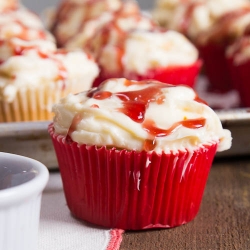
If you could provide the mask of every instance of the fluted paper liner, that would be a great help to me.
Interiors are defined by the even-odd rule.
[[[210,90],[214,92],[223,93],[232,90],[233,87],[230,75],[228,66],[227,65],[227,60],[225,54],[225,46],[217,44],[207,44],[209,45],[198,46],[198,48],[201,58],[202,58],[205,71],[205,73],[209,81],[210,85]]]
[[[234,88],[238,91],[240,97],[241,105],[244,107],[250,107],[250,100],[249,96],[250,90],[249,78],[250,74],[249,72],[250,66],[250,60],[243,62],[245,63],[240,64],[236,64],[233,59],[234,58],[228,58],[228,63],[230,71],[229,70],[230,73]]]
[[[115,74],[113,75],[106,75],[100,74],[99,78],[97,78],[93,85],[94,87],[97,86],[102,82],[110,78],[124,77],[131,80],[143,80],[152,79],[171,84],[176,85],[188,85],[186,86],[194,87],[197,78],[202,65],[202,61],[201,60],[197,60],[194,64],[182,66],[180,65],[174,66],[170,66],[163,68],[158,68],[151,70],[148,71],[144,74],[139,74],[131,72],[126,74],[127,75],[119,75]]]
[[[128,230],[135,230],[153,228],[169,228],[184,224],[192,220],[196,215],[199,209],[204,189],[212,162],[217,148],[216,143],[209,146],[205,146],[193,152],[179,152],[175,154],[162,154],[122,150],[110,149],[103,147],[80,145],[74,142],[66,140],[64,136],[54,134],[53,126],[51,123],[49,130],[58,160],[60,170],[67,204],[72,214],[76,217],[95,224],[111,228],[118,228]]]
[[[4,100],[0,100],[0,122],[10,122],[29,121],[48,120],[52,120],[53,114],[51,109],[53,104],[59,102],[61,98],[65,97],[67,94],[80,92],[83,88],[78,84],[72,83],[74,84],[68,83],[68,86],[63,87],[53,82],[44,85],[28,87],[28,88],[23,87],[22,89],[18,90],[14,101],[10,102]]]

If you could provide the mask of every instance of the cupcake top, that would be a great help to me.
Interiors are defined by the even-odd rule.
[[[23,50],[21,54],[12,56],[0,64],[0,100],[3,100],[7,102],[12,102],[15,98],[18,90],[25,89],[32,89],[32,87],[37,87],[46,85],[54,86],[55,89],[61,88],[62,90],[71,84],[82,82],[82,91],[90,88],[94,79],[98,75],[99,71],[98,67],[91,57],[81,50],[70,51],[62,50],[57,50],[53,52],[47,51],[47,53],[41,50],[35,49],[29,49],[27,50]],[[81,79],[85,79],[84,83]]]
[[[93,18],[85,22],[85,23],[81,28],[78,33],[69,39],[67,41],[64,45],[64,47],[72,49],[77,48],[85,48],[87,45],[96,34],[100,28],[112,21],[114,17],[114,13],[110,11],[109,13],[108,11],[103,13],[99,16],[95,18]]]
[[[54,41],[54,37],[47,31],[45,29],[42,22],[37,15],[36,15],[30,11],[24,8],[19,8],[19,9],[11,11],[0,12],[0,39],[2,40],[9,39],[14,38],[12,37],[19,38],[25,40],[34,40],[38,39],[41,40],[41,39]]]
[[[126,38],[127,34],[134,30],[150,30],[156,27],[156,25],[150,17],[143,15],[140,11],[139,6],[135,2],[131,1],[126,1],[119,10],[113,13],[112,20],[99,28],[96,32],[94,36],[90,39],[86,45],[87,49],[92,52],[95,57],[98,58],[103,49],[107,45],[113,45],[117,46]]]
[[[55,36],[59,46],[64,47],[68,40],[73,38],[74,36],[78,35],[86,21],[93,18],[96,18],[106,11],[115,11],[121,7],[122,2],[119,0],[63,0],[60,4],[55,14],[54,22],[51,28],[52,32]]]
[[[122,75],[126,77],[132,72],[141,75],[146,73],[151,70],[168,67],[191,65],[197,61],[198,57],[198,51],[183,35],[175,31],[145,30],[136,30],[126,34],[123,40],[116,44],[109,44],[103,47],[101,52],[99,55],[99,63],[102,69],[109,74],[122,71]]]
[[[7,60],[9,57],[14,56],[25,54],[27,50],[31,50],[30,49],[39,51],[39,52],[44,54],[50,52],[56,51],[56,45],[53,41],[40,39],[36,40],[23,40],[19,38],[10,38],[12,39],[0,40],[0,64]]]
[[[124,35],[129,31],[135,29],[149,29],[156,25],[156,24],[153,25],[152,19],[142,14],[137,3],[133,1],[129,0],[122,3],[119,9],[115,11],[107,11],[94,18],[88,19],[82,26],[78,33],[73,37],[66,42],[65,47],[72,48],[84,48],[86,47],[93,52],[97,54],[100,49],[108,43],[116,43],[121,40],[122,40]]]
[[[53,112],[55,113],[54,122],[55,133],[68,137],[80,144],[113,147],[118,149],[154,151],[158,153],[165,152],[175,152],[179,150],[186,150],[191,151],[197,149],[198,147],[218,143],[218,151],[227,150],[231,145],[231,136],[230,131],[223,129],[220,120],[213,110],[206,105],[197,95],[192,88],[184,86],[174,86],[151,80],[143,81],[130,81],[123,78],[118,79],[111,79],[104,82],[97,88],[74,95],[69,95],[53,106]]]
[[[221,17],[228,13],[238,11],[245,8],[249,8],[250,4],[248,0],[191,0],[180,0],[176,1],[170,0],[159,0],[159,8],[161,8],[158,12],[162,13],[166,7],[167,11],[166,16],[169,11],[171,14],[169,20],[165,25],[166,27],[177,30],[183,33],[193,40],[196,40],[198,35],[202,32],[206,33],[208,29],[214,25]],[[170,2],[173,4],[166,4]],[[171,12],[168,9],[171,8]]]

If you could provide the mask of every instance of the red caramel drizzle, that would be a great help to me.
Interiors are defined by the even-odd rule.
[[[157,127],[153,121],[149,119],[145,120],[145,113],[150,102],[155,102],[158,104],[164,103],[164,99],[162,97],[162,89],[165,88],[175,87],[175,86],[154,81],[154,83],[143,89],[135,91],[123,92],[112,93],[108,91],[100,91],[99,88],[89,91],[87,97],[102,100],[115,96],[119,98],[123,102],[123,107],[118,109],[118,111],[122,112],[133,120],[138,123],[142,123],[143,129],[149,133],[153,138],[145,140],[144,144],[144,148],[147,152],[155,148],[155,137],[161,137],[168,136],[180,127],[184,127],[192,129],[197,129],[205,126],[206,118],[188,119],[174,123],[170,128],[166,129],[162,129]],[[144,84],[148,81],[137,82],[126,80],[124,85],[128,86],[136,84],[139,85]],[[207,104],[196,95],[194,100],[201,103]]]

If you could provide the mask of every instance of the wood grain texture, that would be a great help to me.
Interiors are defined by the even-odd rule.
[[[120,249],[121,250],[186,250],[250,250],[250,158],[244,159],[241,158],[218,160],[213,163],[204,194],[200,210],[196,218],[192,221],[185,225],[171,229],[165,229],[141,231],[128,231],[123,234],[123,238]]]

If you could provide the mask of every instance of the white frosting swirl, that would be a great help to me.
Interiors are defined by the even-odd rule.
[[[41,85],[49,85],[53,84],[62,88],[67,88],[68,85],[73,86],[79,86],[78,89],[84,90],[89,89],[99,72],[98,65],[82,51],[57,51],[49,53],[42,53],[36,49],[29,49],[22,54],[17,56],[12,56],[0,65],[0,100],[8,102],[12,102],[15,98],[18,91],[22,91],[22,89],[35,88]]]
[[[135,72],[141,74],[145,73],[151,69],[167,67],[172,66],[184,66],[191,65],[198,60],[198,52],[196,48],[181,34],[177,32],[173,31],[160,32],[140,31],[136,31],[129,34],[125,42],[124,56],[122,62],[124,66],[124,70],[130,72]]]
[[[218,151],[227,150],[231,145],[231,136],[230,131],[223,129],[220,120],[214,111],[205,104],[199,101],[196,94],[193,89],[183,86],[173,86],[154,81],[145,81],[141,82],[131,81],[122,78],[120,79],[110,79],[103,83],[96,89],[74,95],[69,95],[53,106],[55,132],[64,136],[68,135],[76,142],[80,144],[114,147],[122,149],[135,150],[140,151],[145,149],[149,151],[153,150],[159,153],[181,150],[194,150],[201,146],[218,143]]]
[[[67,42],[77,36],[81,33],[84,26],[87,21],[91,19],[99,17],[104,12],[114,11],[118,10],[121,6],[122,2],[119,0],[66,0],[61,3],[56,10],[52,26],[52,30],[60,46],[66,46]]]
[[[14,37],[17,37],[24,40],[31,40],[44,39],[54,41],[54,37],[47,31],[46,31],[44,26],[42,22],[39,17],[30,11],[24,8],[20,8],[18,9],[13,11],[1,12],[0,15],[0,38],[1,40],[10,39]]]
[[[135,74],[144,75],[150,70],[164,68],[174,66],[186,66],[194,64],[198,59],[198,51],[192,43],[181,34],[175,31],[166,31],[164,32],[157,30],[152,31],[148,30],[137,30],[127,33],[122,42],[121,41],[117,44],[108,44],[104,47],[99,55],[99,63],[104,72],[108,75],[116,75],[118,71],[119,73],[128,78],[131,73]]]
[[[53,42],[49,40],[23,40],[19,38],[13,38],[11,39],[3,40],[2,42],[0,39],[0,61],[1,63],[8,59],[9,57],[17,55],[24,54],[27,50],[34,49],[38,50],[42,53],[46,53],[56,51],[56,44]]]

